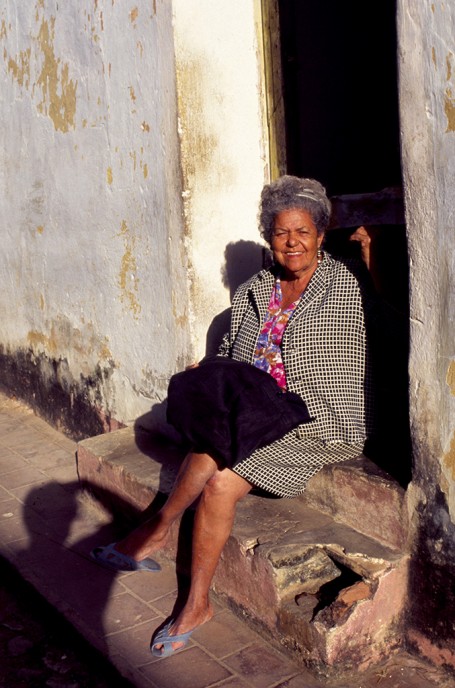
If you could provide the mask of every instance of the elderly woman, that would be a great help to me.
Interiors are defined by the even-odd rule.
[[[279,390],[299,396],[306,404],[309,414],[305,421],[264,446],[260,446],[245,457],[225,463],[204,447],[196,447],[185,458],[169,498],[158,514],[141,525],[120,542],[93,550],[96,561],[118,570],[158,570],[159,566],[151,557],[165,545],[171,524],[199,497],[195,513],[190,591],[185,605],[179,615],[164,626],[152,639],[151,649],[154,655],[166,656],[185,646],[191,633],[214,615],[209,598],[209,588],[222,551],[231,531],[237,503],[255,486],[280,497],[293,497],[303,492],[308,480],[325,465],[359,456],[373,428],[372,385],[366,326],[370,298],[368,281],[363,282],[362,265],[334,259],[322,249],[325,231],[330,219],[331,205],[322,186],[315,180],[284,176],[263,188],[260,215],[262,235],[271,247],[275,264],[269,269],[264,269],[238,288],[233,300],[231,327],[221,346],[219,355],[256,367],[270,375]],[[368,255],[368,235],[359,229],[354,238],[361,242],[364,256]],[[262,411],[273,421],[273,414],[264,402]]]

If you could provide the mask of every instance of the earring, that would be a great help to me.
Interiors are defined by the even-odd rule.
[[[320,248],[318,248],[317,253],[317,261],[318,265],[320,265],[322,261],[322,252]]]

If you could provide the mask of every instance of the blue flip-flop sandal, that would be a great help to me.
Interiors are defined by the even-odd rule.
[[[193,629],[185,633],[178,635],[169,635],[169,631],[175,620],[171,619],[167,624],[152,637],[150,648],[152,654],[157,657],[167,657],[178,651],[182,650],[187,644],[191,635],[195,629]],[[172,644],[177,642],[183,642],[184,644],[178,648],[173,649]],[[162,645],[161,649],[156,648],[157,645]]]
[[[122,553],[115,549],[116,543],[114,542],[109,545],[96,547],[90,553],[91,557],[99,564],[112,570],[124,572],[144,570],[154,572],[161,570],[161,566],[156,561],[151,558],[147,558],[141,561],[137,561],[127,555]]]

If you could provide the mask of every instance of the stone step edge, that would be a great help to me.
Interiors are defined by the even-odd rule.
[[[356,459],[326,466],[310,480],[305,493],[291,502],[301,501],[311,507],[330,515],[337,521],[346,525],[396,551],[402,551],[406,545],[408,533],[406,494],[401,486],[365,456],[361,455]],[[117,483],[129,480],[128,474],[122,472],[122,461],[128,457],[130,469],[136,475],[122,495],[131,508],[146,509],[149,498],[148,486],[164,494],[169,494],[183,456],[182,450],[173,442],[163,435],[157,436],[151,441],[149,432],[129,427],[111,433],[90,438],[79,443],[77,453],[85,456],[90,453],[99,458],[122,459],[116,462],[116,476],[111,476],[111,483],[105,491],[115,490]]]

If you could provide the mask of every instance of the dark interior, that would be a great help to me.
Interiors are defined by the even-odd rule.
[[[346,0],[279,0],[279,11],[285,105],[287,156],[288,174],[319,179],[331,195],[374,192],[386,187],[401,185],[397,75],[396,0]]]
[[[375,194],[386,188],[401,189],[401,172],[397,66],[396,0],[346,0],[278,0],[286,135],[286,166],[288,174],[315,178],[322,182],[330,196],[359,195],[358,206],[367,216],[367,200],[361,194]],[[397,338],[385,338],[381,349],[380,398],[382,430],[378,443],[369,448],[371,457],[403,485],[410,481],[412,457],[409,423],[407,359],[408,353],[409,278],[405,223],[391,224],[385,219],[374,227],[377,284],[383,300],[401,315],[403,326]],[[348,240],[355,226],[335,228],[326,234],[325,248],[334,255],[344,256],[359,255],[359,246]]]

